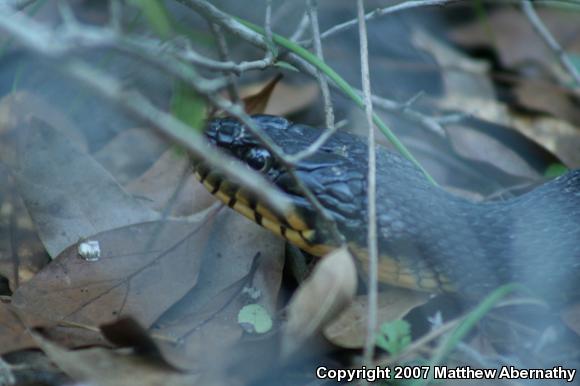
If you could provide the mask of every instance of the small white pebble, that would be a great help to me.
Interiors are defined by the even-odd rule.
[[[87,240],[79,243],[77,250],[79,256],[83,259],[90,262],[97,261],[100,259],[101,255],[100,245],[98,241],[94,240]]]

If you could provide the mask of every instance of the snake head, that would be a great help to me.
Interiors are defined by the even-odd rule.
[[[353,136],[336,133],[312,155],[299,161],[294,167],[294,175],[287,170],[282,162],[269,152],[244,124],[233,118],[221,118],[210,121],[206,130],[206,135],[210,142],[262,174],[288,196],[294,204],[294,220],[277,218],[276,221],[295,230],[322,229],[318,226],[320,219],[319,214],[305,197],[302,187],[297,183],[296,178],[314,194],[328,213],[341,225],[359,231],[366,211],[366,197],[363,190],[366,180],[365,162],[359,162],[367,156],[364,141],[353,140]],[[324,130],[293,123],[281,117],[265,115],[256,115],[251,117],[254,123],[268,138],[288,155],[296,154],[310,146]],[[236,194],[255,208],[261,204],[252,202],[250,195],[238,187]],[[263,208],[265,212],[269,212],[268,208]]]

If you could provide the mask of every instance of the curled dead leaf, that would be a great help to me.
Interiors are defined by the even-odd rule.
[[[278,83],[282,78],[282,74],[278,74],[277,76],[264,85],[262,89],[256,93],[252,95],[247,96],[243,98],[245,109],[248,114],[261,114],[265,113],[266,108],[268,105],[273,92],[275,89]]]
[[[347,248],[343,247],[334,251],[322,258],[310,277],[303,283],[292,298],[288,307],[288,320],[283,330],[282,343],[282,356],[286,357],[294,352],[309,338],[317,332],[323,329],[326,325],[337,317],[350,303],[355,293],[357,285],[357,272],[354,260]]]
[[[279,115],[284,116],[301,110],[315,101],[319,94],[319,90],[317,84],[313,82],[298,85],[290,84],[280,81],[272,91],[266,104],[261,112],[264,114]],[[242,97],[252,95],[264,88],[264,83],[245,85],[241,90]]]

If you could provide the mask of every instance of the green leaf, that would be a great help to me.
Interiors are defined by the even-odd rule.
[[[393,355],[397,355],[403,351],[411,342],[411,332],[409,323],[403,320],[395,320],[381,325],[380,332],[376,340],[376,345]]]
[[[206,102],[197,92],[187,85],[182,82],[176,81],[174,87],[171,103],[171,111],[174,116],[194,129],[201,132],[202,130],[202,124],[206,116]]]
[[[145,15],[149,23],[155,32],[160,36],[167,39],[173,31],[171,19],[163,3],[159,0],[129,0],[133,5],[141,9],[141,10]]]
[[[554,163],[549,165],[544,172],[544,176],[548,178],[554,178],[562,175],[568,172],[570,170],[563,165],[558,163]]]
[[[272,319],[267,310],[262,306],[258,304],[250,304],[245,306],[239,311],[237,320],[239,324],[243,326],[247,331],[249,326],[249,330],[256,333],[261,334],[265,333],[271,330],[273,324]]]

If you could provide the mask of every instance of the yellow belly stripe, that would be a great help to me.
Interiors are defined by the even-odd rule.
[[[330,252],[335,247],[321,244],[313,244],[308,241],[314,240],[315,232],[314,230],[306,228],[306,225],[302,220],[293,222],[304,227],[300,230],[296,230],[282,225],[270,210],[259,204],[254,211],[249,205],[249,201],[246,196],[246,193],[241,190],[235,194],[235,203],[231,207],[247,218],[255,222],[269,230],[283,237],[296,246],[316,256],[322,256]],[[214,196],[225,204],[230,204],[231,200],[231,196],[225,193],[221,188],[213,194]],[[207,190],[213,192],[215,185],[210,179],[206,179],[203,183]],[[200,174],[196,172],[196,178],[201,179]]]
[[[404,262],[398,260],[386,255],[379,255],[378,278],[380,282],[397,286],[411,289],[431,292],[445,290],[449,290],[449,280],[441,280],[442,277],[421,264],[413,268],[406,266]],[[368,273],[368,253],[366,248],[362,248],[350,242],[349,246],[360,262],[364,271]]]
[[[246,206],[250,206],[250,204],[251,200],[248,198],[249,196],[247,192],[241,188],[236,193],[236,200]]]
[[[277,216],[271,211],[266,207],[259,203],[258,203],[256,207],[256,211],[265,219],[269,219],[271,221],[276,224],[279,222]],[[281,232],[276,232],[279,233]]]
[[[303,221],[301,217],[300,217],[295,213],[292,213],[288,214],[287,219],[286,219],[289,225],[294,229],[299,230],[303,230],[308,229],[308,228],[307,224]]]
[[[332,251],[335,247],[323,244],[315,244],[315,230],[309,229],[305,221],[295,212],[290,213],[286,220],[290,227],[280,223],[276,215],[266,207],[258,203],[255,210],[251,208],[248,193],[241,189],[233,194],[235,187],[222,181],[220,187],[214,194],[218,199],[227,204],[244,216],[278,235],[283,237],[296,246],[307,252],[317,256],[323,256]],[[406,288],[431,292],[444,290],[453,292],[453,288],[448,278],[435,273],[423,262],[419,262],[416,267],[407,266],[404,262],[382,254],[379,258],[379,265],[378,274],[380,282]],[[358,259],[362,264],[364,270],[368,272],[368,253],[366,248],[362,248],[351,242],[349,246]],[[207,175],[202,184],[212,193],[219,181]],[[200,180],[202,179],[200,172],[196,171],[195,175]]]

